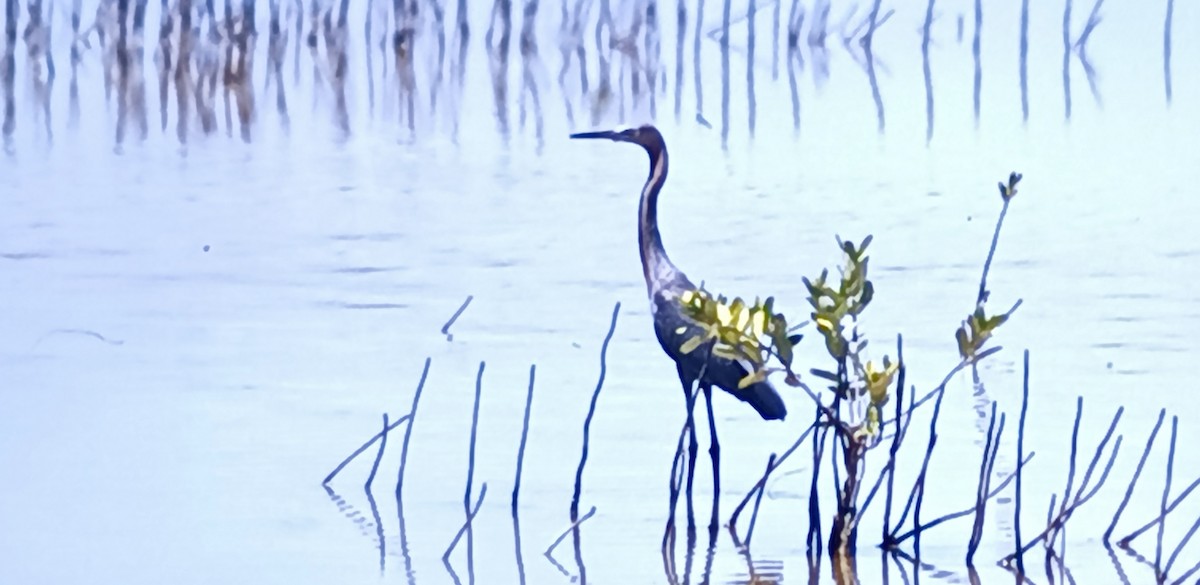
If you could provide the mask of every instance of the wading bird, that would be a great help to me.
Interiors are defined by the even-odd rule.
[[[703,332],[700,326],[685,314],[679,298],[684,294],[698,289],[669,258],[664,248],[658,227],[657,199],[667,177],[668,157],[665,142],[660,132],[652,124],[620,130],[577,133],[570,136],[574,139],[607,139],[641,145],[649,155],[650,171],[641,193],[638,229],[641,260],[652,312],[656,335],[662,348],[675,363],[684,392],[690,420],[693,403],[692,386],[697,383],[704,393],[711,435],[710,453],[712,457],[714,477],[714,501],[719,493],[719,450],[711,399],[711,388],[715,385],[751,405],[765,420],[782,420],[786,414],[786,408],[779,395],[769,382],[761,381],[739,390],[739,381],[754,369],[751,365],[713,355],[705,351],[680,352],[680,348],[685,341]],[[697,446],[693,427],[690,434],[689,479],[690,486]],[[717,510],[714,502],[712,532],[716,529]]]

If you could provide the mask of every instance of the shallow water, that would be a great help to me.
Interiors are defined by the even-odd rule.
[[[522,129],[517,122],[519,59],[514,50],[508,98],[509,135],[499,127],[482,39],[488,8],[480,5],[462,89],[447,89],[434,112],[423,92],[416,131],[409,132],[382,98],[370,108],[361,55],[353,53],[351,135],[336,130],[327,92],[293,83],[289,129],[264,106],[250,142],[194,133],[184,148],[171,130],[113,148],[114,107],[105,107],[97,58],[80,70],[81,117],[69,121],[64,68],[54,94],[53,142],[38,130],[24,85],[18,84],[19,125],[2,166],[4,211],[0,216],[0,370],[0,465],[9,475],[0,486],[0,583],[151,582],[452,582],[440,556],[461,525],[476,372],[484,367],[474,482],[489,488],[473,530],[473,571],[480,582],[518,582],[509,504],[530,364],[538,366],[519,508],[524,577],[530,583],[563,583],[580,572],[569,539],[555,552],[568,577],[540,554],[566,527],[583,422],[600,369],[599,350],[616,302],[622,303],[591,435],[581,508],[598,510],[581,529],[581,559],[594,582],[664,582],[660,552],[670,460],[683,415],[677,379],[653,337],[636,254],[636,197],[645,173],[645,155],[626,145],[569,142],[569,131],[650,120],[648,100],[619,102],[590,121],[577,88],[558,86],[557,6],[541,7],[541,108]],[[1080,441],[1081,469],[1118,405],[1124,444],[1108,485],[1070,523],[1067,565],[1080,583],[1120,582],[1098,539],[1118,505],[1159,408],[1180,417],[1174,494],[1199,474],[1189,357],[1200,350],[1200,275],[1195,140],[1200,128],[1199,44],[1177,33],[1171,102],[1164,95],[1161,9],[1111,4],[1087,47],[1099,95],[1093,96],[1078,58],[1071,60],[1071,117],[1065,118],[1060,6],[1034,7],[1030,21],[1029,118],[1023,123],[1018,70],[1019,7],[985,6],[979,116],[975,119],[970,6],[939,7],[930,54],[934,115],[929,141],[918,7],[901,6],[874,41],[883,127],[866,73],[831,38],[827,80],[816,83],[811,55],[797,75],[800,108],[796,127],[785,55],[773,80],[769,11],[760,12],[753,83],[747,83],[745,22],[733,24],[727,76],[718,42],[701,41],[702,104],[697,105],[690,19],[679,113],[674,112],[675,7],[661,7],[664,84],[656,98],[657,120],[671,147],[671,173],[659,213],[671,257],[694,279],[728,295],[776,295],[781,309],[800,322],[806,306],[801,278],[839,261],[833,238],[875,235],[871,264],[877,295],[864,324],[879,358],[902,332],[909,382],[924,393],[956,363],[953,330],[971,309],[1000,202],[994,184],[1015,169],[1026,176],[1007,218],[989,281],[994,309],[1024,302],[994,340],[1006,349],[981,365],[982,388],[963,373],[948,386],[923,519],[971,506],[990,400],[1009,418],[997,472],[1013,470],[1023,349],[1031,351],[1031,401],[1025,445],[1038,453],[1024,475],[1024,535],[1040,532],[1050,495],[1064,487],[1075,398],[1086,398]],[[760,474],[769,453],[784,450],[808,423],[806,397],[788,390],[789,420],[769,424],[725,394],[715,399],[723,447],[723,508],[727,514]],[[771,481],[756,528],[752,558],[758,572],[804,581],[809,465],[802,454]],[[924,535],[920,565],[879,570],[877,510],[861,530],[863,583],[921,577],[961,583],[969,519],[947,524]],[[320,478],[390,417],[407,414],[426,356],[433,360],[413,429],[404,490],[403,536],[394,496],[402,433],[391,434],[373,491],[379,520],[362,488],[376,450],[370,449],[324,490]],[[990,508],[979,570],[985,583],[1009,578],[992,563],[1012,549],[1012,490]],[[1128,531],[1157,515],[1166,459],[1163,433],[1121,526]],[[692,580],[746,581],[747,564],[723,533],[707,573],[704,541],[694,555]],[[897,484],[914,479],[928,419],[918,417]],[[1200,503],[1189,501],[1167,523],[1168,553],[1200,514]],[[1148,582],[1153,570],[1118,552],[1130,582]],[[1174,31],[1193,30],[1200,12],[1177,5]],[[823,350],[809,338],[801,363],[821,366]],[[468,580],[465,542],[452,557],[457,578]],[[1194,542],[1178,558],[1176,574],[1200,559]],[[698,501],[710,498],[707,466],[698,471]],[[474,299],[445,335],[440,330],[469,294]],[[705,27],[720,25],[720,5],[709,3]],[[1076,35],[1091,6],[1075,6]],[[1152,534],[1137,549],[1153,557]],[[967,32],[955,39],[960,10]]]

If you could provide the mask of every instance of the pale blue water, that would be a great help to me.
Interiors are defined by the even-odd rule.
[[[678,381],[653,337],[636,252],[636,198],[646,171],[645,155],[629,145],[568,142],[569,131],[649,121],[649,101],[615,97],[593,122],[573,69],[559,88],[559,4],[539,7],[541,139],[531,104],[525,128],[519,125],[520,60],[515,32],[506,106],[511,135],[500,133],[483,40],[489,6],[472,6],[473,33],[462,90],[446,85],[432,110],[432,36],[420,40],[416,132],[398,122],[390,93],[369,108],[360,36],[352,36],[350,136],[336,130],[329,94],[311,86],[310,57],[302,55],[302,83],[289,85],[290,127],[286,131],[263,92],[251,142],[196,133],[182,149],[171,128],[161,134],[147,48],[150,136],[113,152],[115,106],[105,107],[97,52],[80,69],[81,113],[76,126],[68,118],[65,6],[55,7],[56,60],[51,144],[35,122],[24,69],[17,69],[18,124],[10,154],[0,159],[0,331],[0,583],[366,583],[408,581],[393,494],[401,434],[392,434],[375,487],[386,553],[381,574],[376,526],[362,488],[374,449],[333,482],[341,507],[318,484],[334,465],[379,428],[381,413],[406,414],[426,355],[434,360],[413,432],[405,485],[405,535],[415,582],[452,582],[440,557],[461,523],[475,372],[486,359],[474,485],[489,484],[474,533],[474,570],[479,582],[518,582],[509,503],[530,363],[538,368],[522,491],[521,534],[528,583],[568,581],[541,553],[565,527],[583,421],[599,369],[599,349],[615,302],[622,304],[592,434],[582,505],[599,511],[582,526],[582,553],[590,582],[664,582],[660,549],[670,459],[683,415]],[[751,136],[744,21],[733,26],[727,87],[718,42],[702,40],[703,125],[698,123],[692,52],[696,7],[689,5],[680,114],[674,117],[675,5],[658,6],[665,80],[655,106],[673,158],[660,212],[664,240],[675,262],[710,289],[745,296],[773,294],[795,322],[805,319],[803,277],[839,261],[833,237],[874,235],[872,267],[877,296],[864,325],[879,356],[903,333],[910,384],[930,389],[956,361],[953,331],[971,309],[1000,200],[994,184],[1015,169],[1026,175],[1009,214],[990,279],[994,309],[1025,301],[994,341],[1006,348],[981,368],[987,394],[974,397],[969,376],[954,380],[945,399],[924,519],[971,505],[983,433],[975,408],[993,398],[1010,417],[997,471],[1013,469],[1022,349],[1032,351],[1032,399],[1025,445],[1038,453],[1025,475],[1025,535],[1040,532],[1050,494],[1064,488],[1074,397],[1086,397],[1080,456],[1086,460],[1116,407],[1125,406],[1122,453],[1107,487],[1070,522],[1068,565],[1080,583],[1120,582],[1097,540],[1117,505],[1160,407],[1181,416],[1174,493],[1199,475],[1190,356],[1200,349],[1195,138],[1200,127],[1195,8],[1175,6],[1172,102],[1163,96],[1162,7],[1113,2],[1087,45],[1101,99],[1093,98],[1078,59],[1071,62],[1072,115],[1064,119],[1060,3],[1031,9],[1028,122],[1022,122],[1018,69],[1019,6],[985,5],[980,119],[973,120],[972,7],[939,3],[931,53],[935,129],[928,145],[919,32],[924,6],[899,5],[874,42],[886,126],[881,134],[867,75],[831,36],[827,81],[815,84],[811,54],[799,75],[800,127],[794,128],[785,54],[772,77],[769,4],[755,21],[754,130]],[[806,397],[787,391],[788,421],[768,424],[727,395],[716,398],[724,457],[722,507],[727,514],[759,475],[769,453],[782,451],[808,423]],[[770,485],[753,541],[755,562],[790,581],[803,580],[809,464],[798,456]],[[924,578],[961,583],[969,519],[927,532],[922,544]],[[1011,549],[1011,502],[992,503],[979,565],[986,583],[1009,578],[992,563]],[[1157,514],[1165,466],[1164,434],[1121,526],[1129,531]],[[745,580],[746,563],[723,533],[710,570],[713,582]],[[863,583],[879,583],[877,510],[861,531]],[[1189,500],[1167,523],[1168,552],[1200,514],[1200,504]],[[898,485],[911,483],[927,420],[919,416]],[[1130,556],[1119,556],[1132,583],[1153,577]],[[439,331],[467,295],[475,297],[446,337]],[[1195,542],[1179,555],[1177,573],[1200,560]],[[820,366],[823,350],[810,338],[800,358]],[[577,572],[569,539],[555,554],[573,575]],[[705,4],[705,28],[720,26],[721,5]],[[697,473],[699,501],[710,498],[707,465]],[[597,85],[596,55],[588,27],[591,90]],[[722,92],[729,93],[727,140],[722,144]],[[1075,4],[1075,35],[1092,5]],[[465,548],[458,549],[453,567],[466,580]],[[830,18],[836,30],[848,7],[836,2]],[[353,6],[351,31],[359,30],[364,7]],[[955,39],[958,13],[966,18],[963,43]],[[703,541],[692,580],[702,580]],[[265,54],[254,64],[261,91]],[[1137,548],[1153,555],[1152,533]],[[1029,554],[1041,580],[1041,553]]]

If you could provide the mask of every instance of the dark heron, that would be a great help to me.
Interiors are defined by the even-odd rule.
[[[752,370],[752,366],[697,350],[684,354],[679,349],[685,341],[703,332],[702,327],[684,313],[680,300],[681,294],[698,289],[669,258],[664,248],[658,227],[657,199],[667,177],[668,158],[665,142],[660,132],[652,124],[620,130],[577,133],[570,136],[575,139],[606,139],[640,145],[649,155],[649,175],[641,193],[639,217],[639,245],[644,276],[650,301],[656,335],[664,351],[674,360],[684,392],[690,420],[693,403],[692,386],[698,383],[704,394],[711,435],[710,454],[713,462],[714,484],[713,524],[709,527],[711,532],[716,529],[717,508],[715,501],[719,491],[719,448],[711,400],[711,390],[714,385],[749,403],[765,420],[783,420],[786,414],[785,404],[768,381],[757,382],[743,389],[738,388],[739,381]],[[690,435],[689,480],[690,485],[697,446],[693,427]]]

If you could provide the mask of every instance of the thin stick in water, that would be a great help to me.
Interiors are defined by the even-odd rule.
[[[765,482],[758,490],[748,528],[745,543],[745,547],[749,549],[759,511],[762,498],[765,491]],[[766,470],[763,476],[763,482],[767,477],[773,468],[775,463],[776,456],[773,452],[769,458]]]
[[[385,429],[377,433],[348,456],[341,462],[323,479],[322,484],[327,485],[351,462],[359,455],[366,451],[369,447],[382,438],[385,439],[386,433],[392,430],[401,424],[410,419],[410,415],[405,415],[395,421],[389,425],[385,425]],[[374,469],[371,474],[374,475]]]
[[[1162,567],[1163,538],[1165,527],[1165,518],[1172,479],[1176,447],[1178,417],[1173,415],[1172,420],[1171,434],[1166,471],[1166,479],[1161,500],[1160,511],[1162,518],[1158,525],[1156,548],[1154,566],[1159,583],[1165,581],[1165,572]]]
[[[385,412],[382,416],[383,422],[383,429],[377,436],[381,437],[380,446],[368,477],[363,488],[369,492],[375,477],[384,452],[386,448],[388,431],[392,428],[389,424],[388,416]]]
[[[518,450],[516,466],[516,473],[512,495],[511,507],[513,516],[516,517],[518,510],[518,504],[525,451],[527,443],[536,370],[536,365],[530,365],[529,381],[524,413],[522,432]]]
[[[441,333],[447,337],[447,341],[453,341],[453,334],[449,333],[449,329],[456,321],[466,309],[473,299],[473,295],[468,295],[463,303],[443,326],[441,329]]]
[[[431,358],[426,357],[421,377],[414,394],[412,406],[410,412],[407,416],[409,423],[406,429],[402,444],[401,457],[396,488],[396,496],[398,503],[401,499],[404,476],[413,425],[417,413],[417,409],[419,402],[431,365]]]
[[[620,308],[620,302],[617,302],[614,307],[609,328],[601,346],[600,361],[600,371],[599,378],[591,399],[588,412],[583,425],[583,440],[581,456],[576,472],[573,495],[570,510],[570,517],[574,523],[578,518],[579,504],[582,488],[582,478],[588,455],[589,447],[590,426],[593,419],[607,370],[606,357],[608,346],[614,333]]]
[[[585,521],[592,517],[598,509],[593,505],[588,512],[573,521],[552,543],[544,552],[545,557],[553,559],[553,551],[562,541]]]
[[[487,491],[487,484],[485,481],[481,486],[480,492],[474,506],[469,508],[466,520],[454,537],[444,553],[442,557],[443,563],[453,572],[449,564],[449,558],[464,534],[466,534],[470,528],[474,519],[477,514],[486,495]]]
[[[1136,467],[1133,477],[1127,489],[1122,501],[1114,515],[1112,520],[1103,535],[1103,542],[1107,544],[1110,540],[1111,535],[1122,514],[1130,501],[1134,490],[1154,443],[1165,417],[1166,410],[1164,407],[1160,412],[1155,424],[1151,432],[1145,448],[1141,457]]]
[[[1014,511],[1014,533],[1016,552],[1016,560],[1018,572],[1022,577],[1026,574],[1021,549],[1022,544],[1021,527],[1022,479],[1022,472],[1019,467],[1016,471],[1016,491]],[[1024,454],[1024,441],[1029,392],[1029,350],[1026,349],[1023,354],[1023,375],[1022,402],[1018,426],[1018,461],[1023,460]]]

